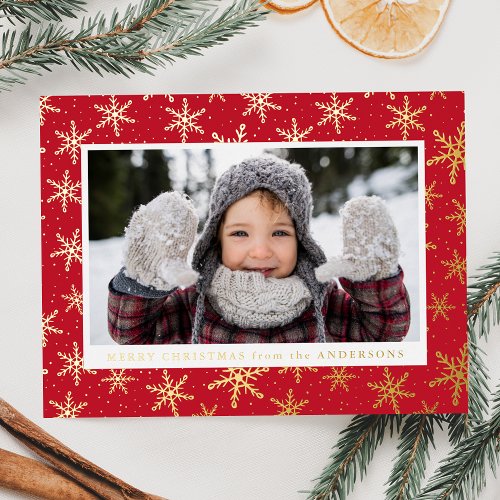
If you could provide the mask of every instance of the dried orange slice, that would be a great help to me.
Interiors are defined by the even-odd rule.
[[[303,10],[309,7],[319,0],[272,0],[265,3],[265,7],[283,14],[298,12],[298,11]],[[260,1],[266,1],[262,0]]]
[[[340,36],[357,49],[372,56],[384,58],[402,58],[415,55],[428,45],[439,29],[451,0],[322,0],[323,9],[330,23]]]

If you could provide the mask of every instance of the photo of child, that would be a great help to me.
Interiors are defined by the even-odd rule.
[[[410,302],[400,261],[401,249],[398,233],[385,201],[377,195],[354,196],[343,204],[341,211],[341,251],[336,257],[323,250],[311,233],[313,202],[310,183],[303,166],[267,152],[237,162],[219,175],[211,192],[208,211],[201,233],[197,237],[198,217],[194,201],[177,190],[165,191],[134,211],[125,229],[123,266],[109,282],[108,311],[108,328],[110,339],[119,344],[186,344],[396,342],[405,339],[410,327]]]

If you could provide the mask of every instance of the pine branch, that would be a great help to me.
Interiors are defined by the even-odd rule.
[[[469,286],[468,301],[468,333],[469,371],[468,378],[469,400],[469,411],[467,415],[453,414],[448,415],[448,434],[451,445],[457,445],[462,439],[470,436],[472,426],[483,421],[488,411],[488,399],[486,395],[490,393],[487,382],[489,378],[487,368],[481,356],[485,352],[477,346],[478,337],[475,331],[475,322],[479,314],[488,317],[490,305],[496,306],[493,298],[498,289],[500,270],[500,260],[492,265],[481,267],[488,271],[485,275],[478,277],[478,281]],[[487,325],[489,330],[489,320],[480,322]]]
[[[189,26],[178,26],[165,33],[162,39],[158,39],[157,43],[149,50],[145,50],[140,54],[149,61],[154,61],[157,65],[162,61],[173,62],[174,58],[185,58],[189,55],[201,55],[201,49],[220,44],[237,34],[241,34],[247,28],[255,26],[257,22],[263,15],[267,15],[268,11],[259,10],[261,3],[257,0],[243,0],[239,3],[234,3],[221,13],[219,17],[215,18],[216,10],[203,17],[199,17]]]
[[[463,500],[471,498],[477,498],[485,484],[485,468],[487,462],[495,475],[499,460],[500,426],[500,387],[498,387],[494,399],[494,406],[491,419],[478,425],[469,437],[461,441],[457,447],[443,460],[426,487],[416,498],[420,500],[439,500],[443,499],[458,500]]]
[[[394,426],[399,430],[402,419],[401,415],[356,415],[347,428],[341,432],[342,436],[334,449],[334,453],[330,457],[331,463],[326,466],[312,491],[307,491],[309,500],[344,500],[353,488],[358,474],[362,479],[377,447],[381,444],[384,438],[386,428],[390,426],[390,434],[393,434]]]
[[[426,487],[417,498],[422,499],[467,499],[479,494],[485,483],[485,465],[487,460],[494,474],[499,460],[500,418],[500,388],[493,398],[494,407],[491,420],[483,422],[488,410],[488,400],[487,371],[481,356],[484,352],[477,345],[476,322],[479,318],[479,337],[488,337],[491,324],[499,324],[499,302],[500,252],[492,257],[496,262],[480,268],[487,272],[479,277],[475,277],[478,281],[468,287],[473,290],[468,295],[469,376],[469,415],[450,415],[448,419],[450,442],[456,446],[435,472]],[[490,309],[493,309],[493,321],[490,321]]]
[[[470,291],[467,298],[468,305],[469,335],[476,341],[476,328],[480,337],[487,337],[492,325],[500,324],[500,252],[496,252],[491,258],[495,261],[478,269],[485,271],[484,275],[471,277],[478,281],[468,287]],[[490,308],[494,310],[490,315]]]
[[[424,478],[426,467],[426,460],[430,458],[428,449],[430,442],[435,449],[433,434],[435,421],[442,428],[441,423],[442,417],[433,415],[421,414],[423,415],[408,415],[405,420],[401,433],[398,448],[399,452],[394,465],[390,474],[388,482],[389,486],[385,493],[388,500],[400,500],[413,499],[420,490],[422,479]]]
[[[210,11],[214,3],[210,0],[170,0],[158,2],[158,0],[143,0],[135,9],[131,11],[131,15],[126,18],[127,24],[123,27],[128,31],[133,32],[143,29],[160,32],[173,27],[184,26],[187,20],[193,21],[206,14]]]
[[[468,378],[469,400],[469,410],[468,415],[470,420],[473,425],[483,421],[488,412],[489,407],[488,396],[490,392],[487,381],[489,379],[488,370],[482,358],[481,354],[485,354],[483,350],[469,337],[469,369]]]
[[[461,440],[470,436],[472,431],[472,426],[471,421],[468,414],[448,414],[446,419],[448,424],[448,438],[451,445],[454,446],[458,444]]]
[[[84,11],[85,0],[59,0],[55,1],[51,0],[0,0],[0,18],[5,17],[12,22],[11,17],[24,24],[28,20],[35,22],[42,20],[51,21],[61,21],[63,17],[76,18],[75,12],[80,12]]]
[[[257,24],[269,12],[260,8],[260,0],[241,0],[233,4],[220,13],[216,10],[208,10],[206,1],[186,0],[175,4],[173,0],[145,0],[137,7],[128,7],[122,16],[116,10],[108,22],[102,13],[83,21],[77,34],[59,25],[50,25],[44,29],[39,27],[37,34],[32,33],[32,26],[28,25],[18,37],[14,31],[7,31],[3,36],[0,57],[0,71],[9,72],[0,75],[0,90],[10,89],[12,85],[25,82],[24,73],[40,74],[39,67],[49,72],[52,65],[63,65],[69,61],[78,69],[82,68],[99,74],[108,73],[129,76],[137,71],[151,74],[155,66],[164,67],[166,62],[172,63],[175,58],[184,58],[190,55],[200,55],[203,49],[219,44]]]

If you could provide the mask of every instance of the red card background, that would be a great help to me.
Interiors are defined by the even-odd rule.
[[[465,277],[465,177],[464,92],[369,93],[260,94],[120,96],[54,96],[41,98],[40,115],[42,234],[44,415],[51,417],[239,415],[467,412],[466,292]],[[409,366],[261,368],[84,370],[83,366],[82,303],[81,196],[80,145],[85,144],[122,144],[222,142],[280,142],[293,141],[364,141],[425,140],[428,366]]]

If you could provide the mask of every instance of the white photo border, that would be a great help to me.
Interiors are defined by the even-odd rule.
[[[425,140],[402,141],[351,141],[251,142],[252,145],[261,145],[266,148],[294,148],[399,147],[418,147],[418,250],[419,272],[419,330],[420,336],[419,341],[388,342],[310,343],[256,344],[217,344],[203,345],[199,344],[151,345],[95,345],[91,343],[90,298],[88,199],[88,151],[94,150],[199,149],[237,148],[251,143],[174,143],[134,144],[130,143],[110,144],[87,144],[81,146],[82,226],[83,335],[83,357],[85,369],[198,368],[254,367],[383,366],[427,365],[427,322],[425,228]]]

